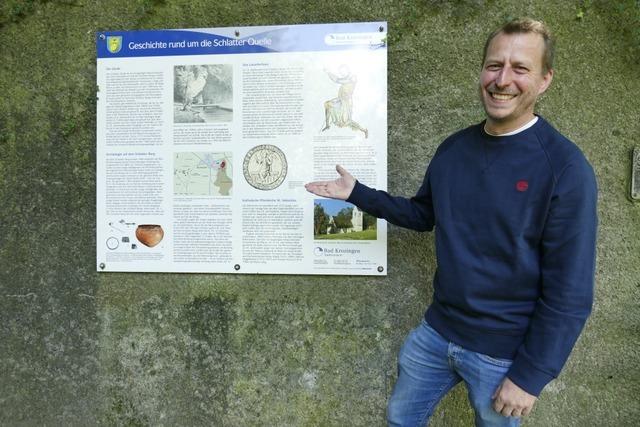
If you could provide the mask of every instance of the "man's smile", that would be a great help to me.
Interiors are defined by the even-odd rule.
[[[490,97],[495,100],[500,101],[507,101],[516,97],[517,96],[516,94],[500,93],[489,91]]]

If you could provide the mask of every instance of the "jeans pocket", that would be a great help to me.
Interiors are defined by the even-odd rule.
[[[510,359],[500,358],[493,357],[482,353],[476,353],[479,359],[487,363],[497,366],[501,367],[506,368],[510,367],[513,363],[513,360]]]

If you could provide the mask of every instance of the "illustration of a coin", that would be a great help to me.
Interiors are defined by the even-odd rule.
[[[277,146],[265,144],[254,147],[246,154],[243,164],[243,169],[244,177],[251,186],[261,190],[272,190],[281,185],[285,178],[287,173],[287,161],[283,152]]]

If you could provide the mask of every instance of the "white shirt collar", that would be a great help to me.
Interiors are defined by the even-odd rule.
[[[499,137],[515,135],[533,126],[538,120],[538,116],[534,116],[534,118],[519,128],[513,131],[501,134],[493,134],[487,131],[485,125],[485,132],[490,135]]]

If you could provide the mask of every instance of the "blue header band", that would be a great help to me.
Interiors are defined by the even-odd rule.
[[[386,22],[369,23],[323,24],[279,26],[199,29],[126,31],[107,31],[98,33],[96,43],[98,58],[145,57],[153,56],[202,55],[281,52],[332,51],[359,49],[386,49],[386,40],[387,26]]]

